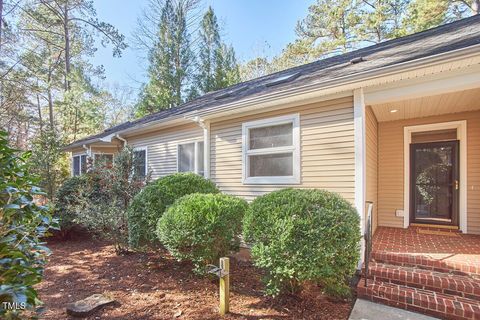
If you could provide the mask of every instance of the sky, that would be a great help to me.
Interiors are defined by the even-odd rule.
[[[211,4],[223,28],[223,38],[229,44],[233,45],[239,61],[245,61],[260,55],[272,56],[280,52],[287,44],[295,39],[295,28],[297,21],[305,17],[309,6],[315,0],[203,0],[203,6],[207,7]],[[92,60],[92,64],[104,66],[107,86],[116,85],[123,87],[130,87],[135,90],[145,81],[147,64],[142,57],[141,53],[130,47],[124,51],[121,58],[113,58],[111,47],[104,48],[99,45],[98,50]],[[141,15],[143,8],[147,6],[148,0],[94,0],[94,4],[97,11],[98,18],[113,25],[126,36],[127,43],[131,42],[131,36],[136,27],[137,20]]]

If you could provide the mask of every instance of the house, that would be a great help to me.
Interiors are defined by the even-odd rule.
[[[367,219],[366,201],[373,201],[372,224],[375,232],[369,283],[359,286],[359,295],[372,300],[444,317],[473,318],[473,314],[480,316],[480,283],[473,279],[480,273],[480,236],[480,211],[480,14],[425,31],[290,69],[212,92],[176,108],[166,110],[109,129],[71,144],[65,148],[72,154],[72,174],[82,174],[87,157],[110,157],[123,145],[131,145],[140,161],[137,170],[145,175],[148,170],[156,178],[176,172],[190,171],[201,174],[215,182],[222,191],[249,199],[285,187],[325,189],[339,193],[355,205],[361,217],[363,232]]]

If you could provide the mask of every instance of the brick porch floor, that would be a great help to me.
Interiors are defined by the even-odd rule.
[[[452,272],[460,274],[476,274],[480,275],[480,235],[469,235],[456,232],[450,232],[452,235],[423,234],[418,232],[419,227],[411,227],[407,229],[395,228],[379,227],[375,233],[373,241],[373,245],[372,258],[377,261],[392,260],[409,265],[415,265],[428,266],[437,271],[442,271]],[[447,234],[448,232],[442,231]]]
[[[406,229],[379,227],[375,233],[367,286],[361,280],[357,288],[358,297],[400,308],[431,315],[445,319],[480,319],[480,236],[462,234],[458,232],[448,232],[440,230],[413,227]],[[425,234],[425,232],[437,234]]]

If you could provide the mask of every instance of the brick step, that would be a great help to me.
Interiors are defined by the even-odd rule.
[[[394,284],[401,285],[448,294],[454,295],[480,301],[480,280],[469,276],[464,276],[416,268],[371,262],[369,268],[369,279],[382,282],[386,282]]]
[[[455,261],[456,262],[449,261],[445,259],[436,259],[426,255],[406,253],[400,253],[384,251],[378,251],[374,250],[371,255],[371,259],[375,262],[408,267],[412,267],[439,272],[449,273],[459,275],[471,276],[480,278],[480,265],[472,263]]]
[[[357,297],[398,308],[429,315],[443,319],[467,320],[480,320],[480,302],[474,300],[453,295],[399,285],[385,282],[369,280],[366,287],[364,283],[364,279],[361,279],[357,287]]]

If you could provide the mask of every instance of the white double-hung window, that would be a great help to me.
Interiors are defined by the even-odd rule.
[[[147,147],[137,147],[133,149],[133,170],[134,175],[142,179],[146,177],[147,175],[148,164],[147,159],[148,161],[147,152]]]
[[[178,144],[177,151],[177,172],[193,172],[203,176],[204,174],[204,141],[197,141],[195,142],[190,142],[186,143]]]
[[[75,176],[79,176],[87,172],[87,157],[86,153],[81,155],[77,155],[72,157],[72,175]]]
[[[300,146],[299,117],[298,113],[293,115],[283,116],[244,123],[242,128],[243,170],[243,180],[244,184],[295,184],[300,183]]]

